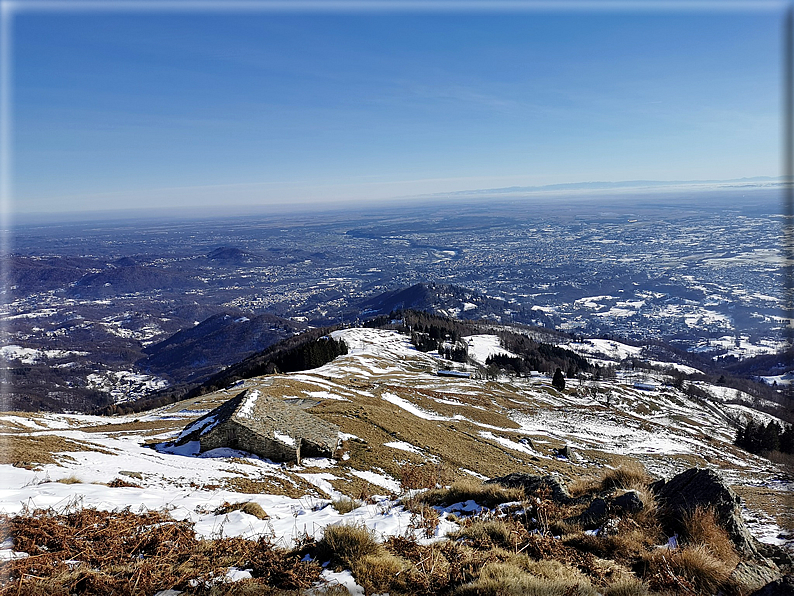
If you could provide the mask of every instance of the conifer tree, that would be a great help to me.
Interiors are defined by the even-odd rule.
[[[552,386],[559,390],[565,390],[565,378],[562,372],[561,368],[558,367],[555,372],[552,381]]]

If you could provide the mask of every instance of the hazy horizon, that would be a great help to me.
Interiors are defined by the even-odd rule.
[[[761,180],[727,181],[680,181],[643,186],[624,186],[631,181],[612,183],[576,183],[527,189],[476,189],[443,195],[421,195],[376,201],[357,200],[266,204],[206,205],[189,209],[171,206],[61,211],[19,212],[6,215],[6,231],[22,227],[103,223],[125,225],[134,222],[159,222],[270,216],[282,218],[315,218],[352,212],[363,214],[390,213],[397,211],[436,210],[450,207],[472,209],[502,208],[506,205],[542,205],[544,210],[556,207],[566,209],[576,205],[608,209],[629,206],[706,206],[710,208],[725,209],[763,205],[777,205],[781,212],[785,212],[783,189],[787,186],[782,177]]]

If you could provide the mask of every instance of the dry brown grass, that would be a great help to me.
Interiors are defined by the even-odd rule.
[[[643,507],[638,511],[628,514],[628,516],[641,526],[646,529],[648,533],[657,535],[661,533],[661,529],[659,519],[659,507],[654,494],[646,485],[632,489],[638,494]]]
[[[325,527],[323,538],[317,543],[316,557],[322,561],[330,560],[334,566],[339,567],[352,568],[355,562],[364,557],[374,555],[380,555],[385,552],[384,547],[378,543],[374,532],[361,524],[336,524]]]
[[[251,570],[253,578],[245,583],[258,585],[262,594],[266,586],[272,586],[274,591],[306,589],[319,579],[320,565],[302,560],[304,552],[279,550],[265,539],[251,540],[232,538],[217,540],[197,540],[192,523],[174,520],[163,512],[132,513],[128,511],[110,512],[82,509],[68,512],[37,510],[13,517],[0,516],[0,524],[14,539],[14,550],[30,553],[30,557],[4,563],[1,571],[10,579],[0,587],[0,595],[82,594],[88,596],[153,594],[168,588],[189,592],[196,581],[200,585],[225,575],[230,566]]]
[[[135,420],[125,423],[88,426],[83,427],[84,432],[91,433],[119,433],[135,431],[141,431],[140,435],[147,436],[155,436],[171,430],[181,430],[186,423],[184,419],[180,418],[175,419],[161,418],[161,419],[145,421]]]
[[[358,584],[364,588],[366,594],[385,593],[410,593],[409,576],[407,572],[410,566],[408,562],[401,558],[384,550],[378,553],[364,556],[353,562],[351,570]]]
[[[781,452],[782,451],[764,451],[761,455],[774,463],[782,465],[784,469],[788,469],[789,470],[794,469],[794,454]]]
[[[698,506],[694,510],[686,512],[683,518],[683,538],[686,543],[693,545],[703,545],[718,559],[733,567],[737,565],[740,559],[726,530],[718,523],[713,509]]]
[[[259,504],[253,501],[248,501],[231,504],[226,502],[215,510],[213,511],[214,515],[224,515],[234,511],[240,511],[249,515],[251,515],[261,520],[267,519],[270,517]]]
[[[645,596],[650,592],[647,584],[641,580],[636,578],[626,578],[609,585],[603,589],[603,596]]]
[[[221,487],[228,490],[246,494],[265,494],[284,495],[298,499],[307,495],[323,496],[316,487],[298,475],[287,472],[289,479],[277,476],[268,476],[255,480],[245,477],[231,477],[223,480]]]
[[[32,468],[39,464],[59,464],[58,460],[63,457],[62,453],[86,451],[94,451],[100,453],[113,455],[113,453],[97,445],[85,442],[67,439],[54,435],[9,434],[4,436],[0,442],[0,464],[10,464],[16,467]]]
[[[609,470],[601,478],[599,486],[600,490],[609,490],[613,488],[631,490],[629,489],[640,490],[645,489],[652,479],[640,462],[633,460],[623,463],[617,468]]]
[[[81,480],[74,475],[70,475],[70,476],[56,480],[57,483],[66,484],[78,484],[82,483],[82,480]]]
[[[484,565],[493,562],[505,561],[511,557],[512,553],[500,548],[495,548],[479,551],[457,541],[443,541],[421,546],[413,537],[397,536],[389,539],[385,544],[388,550],[411,564],[407,572],[410,582],[409,594],[413,596],[436,596],[440,594],[449,594],[456,586],[477,579]]]
[[[499,504],[514,501],[521,501],[524,497],[523,489],[513,488],[506,488],[496,484],[486,484],[474,479],[465,479],[454,483],[449,488],[439,489],[431,489],[417,496],[418,501],[434,505],[448,505],[465,502],[471,500],[485,507],[492,508]]]
[[[343,515],[349,513],[360,506],[362,505],[361,501],[346,496],[342,496],[332,500],[331,503],[332,507],[339,513]]]
[[[449,536],[453,539],[465,541],[476,549],[504,548],[515,552],[519,543],[526,534],[524,527],[519,523],[513,520],[498,518],[486,519],[466,520],[460,529]]]
[[[567,577],[547,577],[530,573],[525,569],[511,562],[501,563],[489,563],[483,568],[479,578],[472,582],[458,587],[453,594],[458,596],[596,596],[597,592],[586,577],[571,579]]]
[[[424,463],[420,464],[407,463],[400,468],[400,484],[403,491],[416,489],[433,488],[443,485],[452,480],[452,475],[445,465],[439,464]]]
[[[384,443],[397,439],[419,446],[445,463],[451,478],[442,478],[441,485],[467,476],[460,468],[469,469],[489,477],[503,475],[505,471],[527,466],[529,470],[538,469],[531,456],[507,450],[496,442],[478,435],[480,428],[468,420],[441,422],[422,419],[380,398],[377,393],[384,391],[392,392],[422,407],[443,413],[449,408],[449,415],[460,414],[471,420],[477,420],[503,428],[518,428],[507,415],[515,406],[500,396],[501,386],[494,391],[486,390],[483,396],[466,395],[465,402],[473,404],[480,401],[488,408],[490,421],[482,417],[488,412],[476,408],[452,406],[421,398],[421,392],[384,381],[378,388],[375,396],[355,395],[355,405],[337,400],[324,400],[311,409],[312,413],[339,426],[342,431],[360,437],[366,443],[346,442],[351,460],[360,469],[380,468],[392,477],[401,479],[404,464],[421,465],[424,461],[421,456],[384,446]],[[567,469],[567,463],[544,459],[541,466],[549,471]],[[506,403],[504,408],[494,407],[494,401]],[[450,394],[437,394],[448,400]],[[340,468],[347,465],[340,462]]]
[[[706,594],[715,594],[720,591],[731,592],[733,587],[730,577],[733,567],[717,558],[704,545],[688,546],[671,550],[661,548],[654,551],[644,558],[646,569],[645,577],[649,579],[651,588],[659,590],[673,590],[682,593],[700,592]]]
[[[534,560],[522,553],[511,557],[509,562],[519,567],[534,576],[546,579],[559,579],[571,584],[590,583],[590,580],[579,570],[556,560],[549,559],[545,560]]]
[[[578,497],[594,493],[600,488],[600,480],[590,476],[585,476],[583,477],[579,477],[567,484],[568,493],[573,497]]]
[[[631,564],[648,554],[655,546],[662,536],[658,528],[652,529],[644,528],[629,518],[624,518],[618,524],[616,533],[612,535],[601,535],[597,536],[581,533],[562,538],[565,544],[582,551],[591,553],[601,558],[614,560],[623,563]]]

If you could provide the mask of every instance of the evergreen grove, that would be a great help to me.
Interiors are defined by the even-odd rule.
[[[769,421],[766,425],[750,420],[746,425],[738,429],[734,444],[754,454],[777,451],[790,454],[794,452],[794,428],[790,425],[782,425],[775,421]]]

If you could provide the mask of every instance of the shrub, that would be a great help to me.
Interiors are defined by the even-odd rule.
[[[409,528],[413,530],[421,530],[425,538],[429,538],[434,535],[440,519],[438,511],[431,506],[421,503],[414,502],[412,507],[405,507],[413,513]]]
[[[134,488],[141,488],[140,485],[135,484],[124,480],[119,478],[117,478],[106,484],[108,487],[115,488],[129,487]]]
[[[617,468],[608,470],[601,479],[600,486],[600,490],[609,490],[614,488],[623,489],[644,489],[651,482],[651,478],[641,463],[636,461],[631,461],[621,465]]]
[[[336,565],[342,564],[350,569],[355,561],[369,555],[376,555],[384,552],[382,545],[377,542],[374,531],[361,524],[334,524],[326,527],[323,538],[318,542],[316,555],[319,560],[330,560]]]
[[[386,543],[386,548],[411,564],[405,574],[401,574],[393,585],[394,590],[391,594],[399,593],[398,587],[403,580],[411,586],[404,592],[413,596],[432,596],[449,593],[450,587],[470,580],[478,575],[483,564],[504,554],[503,559],[509,556],[507,552],[496,553],[497,548],[486,553],[481,553],[454,541],[444,541],[421,545],[412,536],[391,536]]]
[[[258,583],[259,593],[268,594],[280,590],[304,590],[312,587],[319,578],[321,566],[303,559],[303,552],[278,550],[266,539],[250,540],[232,538],[200,540],[192,523],[174,520],[165,512],[133,513],[127,510],[108,512],[89,509],[60,512],[49,510],[28,511],[15,517],[0,516],[0,525],[13,536],[15,550],[39,554],[4,563],[6,583],[0,589],[0,593],[39,596],[46,594],[83,594],[87,596],[153,594],[168,586],[200,585],[209,578],[223,576],[230,566],[252,570],[253,580],[245,580],[249,584]],[[241,584],[239,595],[245,593]]]
[[[345,496],[342,496],[337,499],[332,500],[331,503],[332,507],[339,513],[343,515],[352,511],[360,506],[361,506],[361,501]]]

